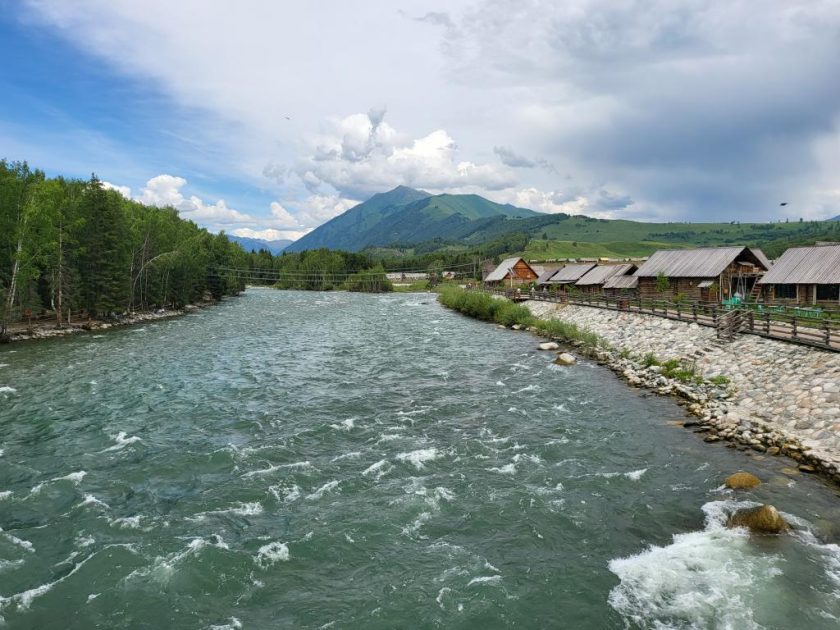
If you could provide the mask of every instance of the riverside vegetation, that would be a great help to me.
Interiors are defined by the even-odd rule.
[[[11,322],[52,314],[60,328],[74,317],[111,318],[123,312],[164,307],[180,308],[192,302],[235,294],[244,289],[244,280],[220,269],[248,266],[248,255],[237,245],[230,242],[224,234],[214,235],[179,217],[175,208],[148,207],[107,188],[95,175],[86,181],[46,176],[43,171],[32,169],[24,162],[0,161],[0,337],[4,336]]]

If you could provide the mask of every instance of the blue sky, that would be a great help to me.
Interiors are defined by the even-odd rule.
[[[582,213],[601,217],[672,221],[820,219],[840,214],[840,82],[836,78],[840,49],[840,4],[834,0],[640,1],[550,0],[393,0],[230,3],[211,1],[0,0],[0,51],[5,61],[0,72],[0,158],[24,159],[52,174],[87,177],[91,172],[144,204],[172,204],[185,216],[212,229],[268,238],[296,238],[372,194],[402,184],[437,192],[470,192],[544,212]]]

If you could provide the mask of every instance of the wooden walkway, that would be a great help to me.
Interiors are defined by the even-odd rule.
[[[715,328],[720,339],[731,341],[739,334],[751,334],[826,350],[840,352],[840,320],[832,317],[827,313],[820,319],[779,311],[784,307],[749,304],[730,307],[716,303],[693,302],[677,303],[661,300],[644,300],[640,298],[618,297],[599,295],[575,295],[520,292],[496,289],[491,291],[517,301],[532,300],[586,306],[611,310],[651,315]]]

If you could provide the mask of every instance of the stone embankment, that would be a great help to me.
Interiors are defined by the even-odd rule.
[[[652,316],[619,312],[589,307],[530,301],[524,303],[535,316],[545,319],[557,318],[597,334],[609,344],[609,349],[588,349],[587,354],[608,366],[634,386],[652,389],[663,395],[675,395],[684,400],[689,412],[699,418],[685,425],[706,433],[705,441],[727,440],[732,447],[749,448],[772,455],[787,455],[798,462],[800,470],[820,473],[840,483],[840,354],[745,334],[728,343],[718,341],[714,329]],[[681,379],[665,378],[661,365],[650,365],[650,357],[663,361],[675,359],[703,379]]]
[[[177,317],[215,303],[210,302],[197,305],[188,305],[181,309],[159,309],[155,311],[130,313],[111,321],[93,320],[73,323],[58,329],[54,322],[46,323],[38,322],[34,323],[31,330],[26,326],[21,324],[9,330],[8,337],[2,340],[9,342],[37,339],[44,339],[76,334],[88,331],[98,331],[135,325],[148,322]]]

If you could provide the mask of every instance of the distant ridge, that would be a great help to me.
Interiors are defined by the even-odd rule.
[[[269,241],[266,240],[239,236],[227,234],[227,239],[242,246],[246,252],[257,252],[261,250],[266,250],[275,255],[280,254],[284,249],[294,241],[285,239]]]
[[[384,246],[398,243],[409,244],[438,239],[449,239],[454,234],[468,232],[471,225],[480,226],[489,219],[498,218],[522,219],[540,216],[536,212],[506,204],[498,204],[477,195],[461,195],[447,194],[435,195],[403,186],[398,187],[385,193],[379,193],[329,221],[287,247],[286,251],[295,252],[311,249],[324,248],[357,251],[370,246]]]

